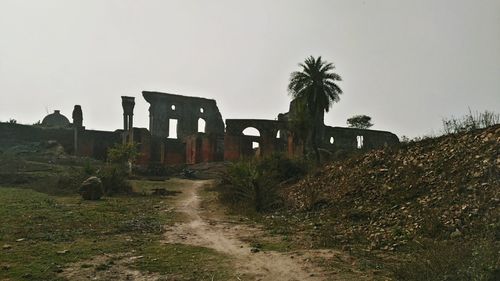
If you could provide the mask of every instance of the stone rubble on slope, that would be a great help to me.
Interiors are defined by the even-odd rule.
[[[500,226],[500,172],[500,124],[482,130],[430,139],[404,145],[396,149],[375,150],[346,160],[331,163],[315,174],[301,181],[287,190],[286,195],[288,202],[297,209],[305,211],[316,210],[322,204],[328,206],[318,213],[319,219],[334,225],[335,234],[331,236],[344,244],[361,235],[368,239],[369,249],[391,250],[417,237],[425,237],[437,239],[460,239],[480,236],[486,227],[499,234]]]

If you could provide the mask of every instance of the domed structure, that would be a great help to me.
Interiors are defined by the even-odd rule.
[[[55,110],[54,113],[47,115],[42,121],[42,126],[47,127],[69,127],[70,125],[68,118],[61,114],[59,110]]]

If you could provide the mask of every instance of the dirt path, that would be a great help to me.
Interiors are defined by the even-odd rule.
[[[179,197],[176,207],[178,211],[184,213],[187,217],[187,222],[175,225],[166,231],[165,238],[165,243],[179,243],[204,247],[211,248],[228,255],[232,257],[236,271],[236,278],[242,280],[272,280],[276,281],[281,280],[325,280],[322,276],[321,270],[302,258],[298,258],[292,255],[269,251],[252,253],[250,245],[243,242],[238,238],[254,231],[259,231],[240,225],[229,225],[224,223],[207,220],[201,216],[200,199],[197,191],[209,182],[207,181],[193,181],[193,184],[183,190],[183,195]]]
[[[229,257],[232,263],[226,266],[233,269],[233,277],[228,280],[289,281],[309,280],[313,281],[326,280],[383,280],[365,272],[356,271],[356,261],[352,257],[345,253],[329,249],[321,250],[299,250],[287,252],[263,251],[252,252],[252,248],[248,241],[267,241],[274,243],[275,239],[281,241],[279,237],[270,236],[263,230],[256,227],[251,227],[240,222],[227,220],[226,216],[219,212],[213,210],[214,204],[212,199],[201,200],[200,195],[203,188],[211,185],[212,181],[197,181],[179,180],[171,191],[182,191],[175,196],[168,199],[169,211],[182,214],[182,222],[172,225],[165,225],[165,232],[161,243],[190,245],[213,249]],[[90,259],[68,264],[59,275],[63,278],[76,281],[91,280],[129,280],[140,281],[179,280],[175,277],[161,275],[160,273],[140,271],[134,265],[138,260],[147,257],[139,256],[133,251],[128,252],[105,254],[95,256]]]

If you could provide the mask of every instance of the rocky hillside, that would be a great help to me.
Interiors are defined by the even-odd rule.
[[[360,238],[369,249],[394,250],[404,245],[410,240],[417,238],[431,238],[437,240],[455,240],[475,238],[483,238],[489,234],[494,241],[500,239],[500,124],[486,129],[467,133],[444,136],[403,145],[399,148],[372,151],[346,160],[329,164],[315,174],[306,178],[288,189],[286,195],[288,202],[295,208],[301,210],[321,210],[325,217],[333,217],[327,232],[319,235],[329,235],[340,243],[348,243]]]

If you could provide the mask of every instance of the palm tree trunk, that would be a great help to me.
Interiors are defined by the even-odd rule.
[[[318,113],[316,109],[312,114],[312,123],[313,123],[311,127],[312,127],[311,134],[311,146],[313,150],[315,157],[315,161],[318,166],[320,163],[320,157],[317,140],[318,126]]]
[[[316,164],[319,165],[320,163],[320,156],[318,147],[317,142],[316,135],[317,137],[317,125],[315,121],[315,124],[313,125],[312,134],[311,138],[312,137],[311,141],[312,147],[314,151]]]

